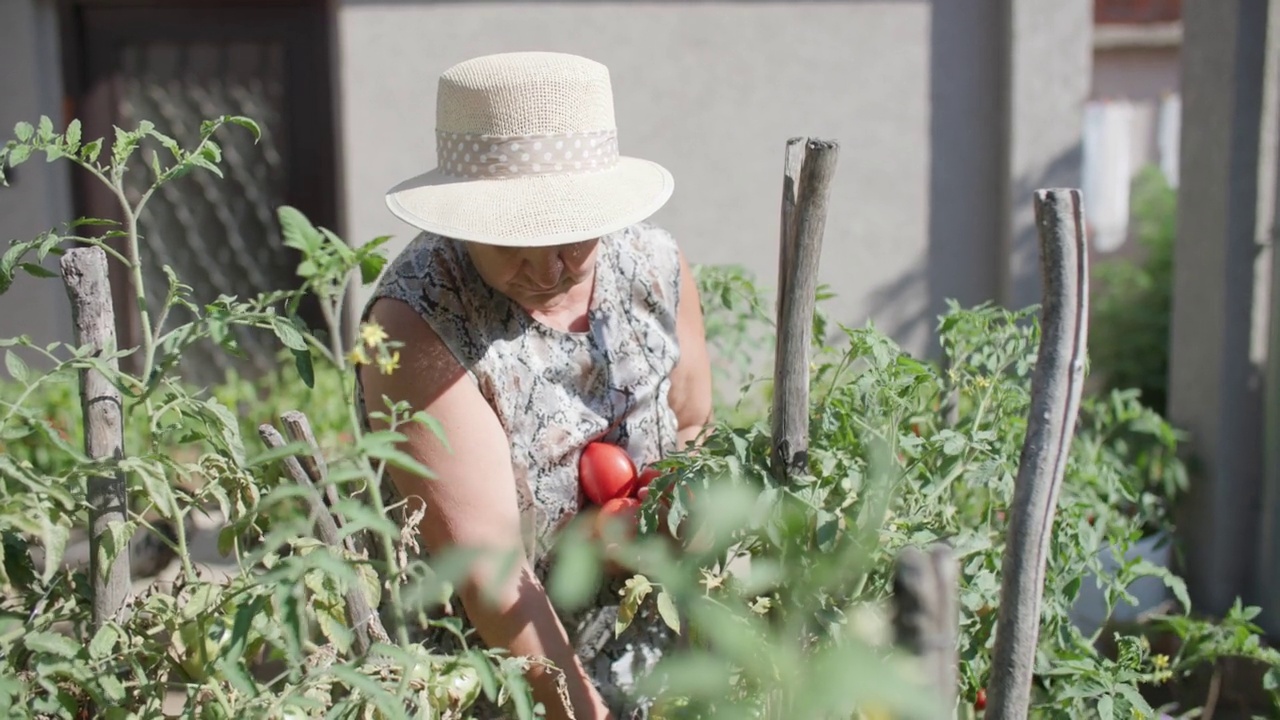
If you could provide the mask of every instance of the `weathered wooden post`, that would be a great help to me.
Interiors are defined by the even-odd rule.
[[[88,478],[87,499],[89,506],[90,553],[89,562],[93,598],[92,627],[96,630],[109,620],[117,618],[130,589],[131,573],[128,547],[117,547],[106,568],[100,565],[104,558],[103,537],[113,523],[127,522],[127,495],[124,475],[118,472],[113,475]],[[118,361],[108,354],[116,350],[115,323],[105,252],[96,246],[68,250],[61,260],[61,271],[71,305],[77,346],[90,346],[111,372],[118,369]],[[80,392],[86,454],[93,459],[124,458],[122,395],[110,379],[92,367],[80,370]]]
[[[319,486],[325,485],[325,478],[319,474],[323,465],[317,448],[313,445],[311,454],[303,460],[291,455],[282,459],[285,469],[294,481],[307,490],[308,503],[318,538],[333,550],[353,549],[354,545],[341,539],[338,522],[327,504]],[[346,589],[344,608],[347,619],[354,633],[353,646],[358,657],[367,656],[374,642],[389,643],[389,638],[375,609],[359,583],[353,583]],[[284,415],[283,423],[297,440],[314,442],[309,423],[303,413],[291,411]],[[273,425],[263,423],[258,428],[260,437],[269,448],[276,449],[284,448],[288,443]],[[308,475],[308,469],[317,475]]]
[[[1087,340],[1088,290],[1088,267],[1081,192],[1074,189],[1048,189],[1035,192],[1035,213],[1040,239],[1044,285],[1040,345],[1033,380],[1028,423],[1009,518],[1009,526],[1003,560],[1001,591],[986,718],[993,720],[1025,719],[1028,713],[1048,549],[1059,492],[1074,431],[1084,379],[1084,363]]]
[[[893,624],[895,645],[917,658],[926,684],[936,693],[940,710],[939,720],[954,718],[958,680],[958,617],[959,609],[958,586],[959,569],[950,547],[937,543],[926,552],[911,546],[904,548],[896,560],[893,589]]]
[[[793,138],[787,141],[782,205],[777,306],[777,331],[772,412],[772,461],[775,473],[781,479],[804,469],[807,460],[809,410],[809,367],[820,253],[827,213],[831,185],[839,150],[838,142],[805,138]]]

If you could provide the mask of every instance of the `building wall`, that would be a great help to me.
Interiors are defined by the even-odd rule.
[[[614,2],[428,2],[424,0],[332,0],[337,97],[340,231],[354,243],[391,233],[400,248],[414,233],[385,210],[382,193],[393,184],[432,165],[435,88],[440,71],[468,56],[534,47],[579,53],[603,61],[612,69],[623,152],[662,161],[676,175],[676,195],[655,218],[676,233],[693,263],[742,263],[768,286],[775,286],[783,148],[788,137],[806,135],[837,139],[842,145],[823,252],[821,279],[839,294],[826,308],[841,322],[858,326],[870,319],[916,354],[936,354],[932,332],[948,298],[969,305],[992,299],[1018,305],[1038,301],[1039,272],[1030,207],[1035,187],[1080,184],[1080,117],[1089,80],[1089,14],[1086,6],[1034,0],[1014,17],[1004,1],[855,0],[818,2],[648,3]],[[53,0],[7,0],[0,45],[7,102],[0,109],[0,124],[56,112],[60,88]],[[21,167],[15,187],[0,192],[0,236],[27,237],[70,216],[64,165],[38,162]],[[27,282],[0,298],[0,334],[25,332],[51,337],[70,333],[60,285]],[[1054,23],[1035,23],[1033,7],[1056,13]]]
[[[1136,101],[1157,102],[1167,95],[1178,91],[1180,81],[1179,48],[1176,44],[1158,47],[1104,47],[1097,50],[1094,55],[1091,99],[1110,99],[1123,98]]]
[[[475,55],[531,48],[580,53],[611,68],[622,151],[664,163],[676,177],[675,196],[654,219],[672,230],[694,263],[742,263],[771,287],[775,285],[782,162],[786,138],[802,134],[837,139],[842,144],[821,262],[821,279],[839,294],[829,307],[840,321],[859,325],[871,318],[915,352],[931,351],[929,336],[946,295],[971,303],[997,297],[999,150],[997,2],[959,3],[893,2],[747,3],[405,2],[346,0],[337,4],[341,143],[347,235],[355,242],[393,233],[397,249],[414,234],[385,210],[382,192],[399,180],[432,167],[436,77],[451,64]]]
[[[1128,240],[1131,232],[1129,195],[1133,178],[1146,166],[1160,166],[1169,182],[1176,186],[1179,180],[1179,143],[1181,123],[1180,65],[1181,23],[1104,27],[1096,34],[1089,102],[1085,114],[1085,191],[1090,200],[1087,207],[1097,251],[1139,257],[1141,249]]]
[[[20,121],[36,123],[42,113],[61,123],[56,22],[51,3],[40,0],[3,0],[0,28],[0,107],[0,142],[9,140],[14,124]],[[7,246],[10,239],[28,240],[71,219],[67,167],[66,163],[47,163],[41,154],[7,173],[10,187],[0,187],[0,245]],[[59,280],[37,279],[23,274],[0,300],[0,338],[26,334],[39,344],[71,340],[70,306]],[[49,257],[44,265],[57,271],[56,257]]]

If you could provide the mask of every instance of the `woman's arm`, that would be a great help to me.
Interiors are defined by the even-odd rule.
[[[401,470],[390,470],[390,477],[404,498],[425,500],[425,514],[420,526],[424,545],[430,553],[450,547],[480,548],[497,554],[514,551],[524,558],[516,490],[507,435],[478,389],[431,327],[405,303],[383,298],[374,305],[370,319],[382,326],[392,340],[402,342],[403,367],[386,376],[373,365],[361,368],[367,410],[385,410],[384,395],[394,402],[407,401],[414,411],[423,410],[442,424],[446,440],[442,443],[431,430],[416,424],[402,427],[408,439],[401,449],[431,469],[438,478],[429,480]],[[506,649],[513,655],[548,659],[564,673],[575,716],[581,720],[600,720],[612,718],[589,680],[546,593],[527,562],[522,559],[515,574],[495,587],[492,578],[499,563],[496,558],[478,562],[459,593],[468,616],[488,646]],[[548,709],[548,718],[568,718],[556,688],[557,673],[536,667],[529,675],[536,699]],[[487,602],[482,591],[492,592],[497,604]]]
[[[677,447],[682,448],[696,441],[705,426],[711,423],[713,418],[711,377],[700,298],[693,273],[682,251],[680,257],[680,299],[677,314],[677,336],[680,349],[680,360],[672,371],[669,404],[675,413],[678,423]]]

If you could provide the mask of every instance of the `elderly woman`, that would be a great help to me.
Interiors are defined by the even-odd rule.
[[[592,606],[571,616],[554,608],[544,588],[557,531],[590,506],[579,486],[578,460],[593,440],[619,445],[641,467],[697,439],[711,415],[710,375],[699,299],[690,267],[671,235],[646,221],[672,194],[671,174],[653,162],[619,155],[609,72],[597,62],[558,53],[512,53],[470,59],[443,72],[438,85],[436,129],[437,168],[395,186],[385,198],[392,213],[421,232],[387,268],[363,316],[401,344],[402,367],[389,376],[367,366],[360,375],[358,401],[363,412],[385,411],[387,401],[403,401],[441,422],[445,439],[418,425],[406,429],[405,451],[435,472],[434,481],[397,470],[390,475],[396,496],[425,504],[421,535],[427,554],[453,547],[519,551],[524,560],[487,603],[480,587],[494,575],[494,561],[478,561],[458,593],[465,622],[490,647],[550,661],[564,674],[570,709],[556,690],[560,673],[534,667],[528,679],[549,717],[585,720],[644,715],[629,689],[670,640],[660,621],[646,615],[614,639],[617,594],[606,587]]]

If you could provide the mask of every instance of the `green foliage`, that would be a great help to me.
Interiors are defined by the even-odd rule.
[[[72,161],[119,197],[124,224],[84,218],[9,247],[0,260],[0,293],[9,288],[16,273],[51,276],[40,263],[78,244],[100,247],[133,275],[143,343],[140,348],[36,347],[27,336],[0,341],[11,382],[0,387],[0,478],[4,491],[0,498],[0,707],[38,717],[80,717],[94,707],[107,718],[154,717],[176,691],[193,716],[214,718],[283,716],[458,717],[481,696],[514,705],[524,719],[534,714],[518,670],[530,662],[479,649],[455,658],[407,640],[408,618],[420,616],[440,601],[426,593],[407,603],[401,589],[417,577],[449,584],[451,577],[411,558],[417,541],[389,519],[378,490],[387,465],[417,466],[396,448],[406,423],[432,423],[400,406],[381,413],[393,429],[364,434],[351,405],[353,374],[339,343],[338,319],[351,282],[370,282],[382,268],[381,238],[354,249],[327,228],[317,228],[293,208],[278,209],[285,241],[302,252],[302,288],[245,299],[223,296],[200,303],[169,267],[162,303],[153,303],[142,276],[137,218],[156,189],[198,170],[220,175],[221,152],[214,135],[229,125],[260,132],[247,118],[224,117],[202,124],[197,146],[187,151],[146,121],[133,131],[117,129],[105,164],[102,139],[82,144],[78,122],[57,134],[46,117],[36,126],[21,124],[0,152],[0,165],[16,166],[38,152]],[[74,529],[87,525],[87,482],[95,476],[123,476],[130,501],[126,520],[107,529],[99,565],[105,569],[139,531],[172,548],[182,565],[173,584],[157,583],[129,599],[119,617],[98,627],[91,620],[91,579],[83,566],[62,562]],[[267,451],[257,439],[257,426],[295,408],[307,411],[326,456],[328,480],[340,490],[347,531],[378,552],[334,550],[313,541],[305,489],[281,477],[279,459],[301,448]],[[187,350],[206,337],[229,353],[240,353],[231,330],[236,325],[270,329],[281,342],[282,371],[254,382],[233,376],[214,390],[191,387],[173,373]],[[90,459],[83,453],[78,377],[86,368],[101,373],[124,397],[124,457]],[[358,586],[398,629],[396,637],[357,657],[343,595]],[[189,521],[213,508],[226,520],[217,544],[235,571],[224,581],[196,569],[188,548]],[[156,140],[174,161],[166,168],[157,152],[150,157],[151,185],[132,203],[124,189],[125,166],[146,137]],[[316,336],[295,314],[305,294],[315,294],[331,322],[326,337]],[[145,371],[136,376],[111,368],[109,361],[136,355]],[[178,306],[189,311],[190,321],[170,327],[169,311]],[[365,342],[378,358],[395,349],[388,343]],[[125,242],[120,254],[104,241],[117,236]],[[104,228],[99,236],[76,235],[80,228]],[[281,394],[264,394],[260,382],[276,385]]]
[[[768,471],[769,439],[766,424],[720,423],[700,452],[666,460],[670,473],[653,487],[678,489],[666,510],[650,497],[643,514],[653,528],[660,515],[671,528],[686,522],[713,529],[715,548],[691,567],[646,554],[638,569],[657,580],[689,614],[692,636],[708,639],[691,669],[685,656],[668,660],[685,694],[685,709],[754,717],[811,717],[820,710],[847,718],[854,708],[893,708],[895,716],[913,716],[900,679],[887,674],[894,652],[885,644],[894,559],[904,547],[947,542],[961,559],[961,696],[972,699],[988,682],[1005,524],[1021,449],[1039,330],[1030,311],[1014,313],[987,306],[966,310],[953,305],[938,327],[947,370],[913,359],[875,329],[845,329],[847,350],[815,365],[808,474],[782,484]],[[1046,582],[1034,717],[1082,717],[1098,710],[1099,693],[1110,693],[1113,711],[1155,713],[1140,695],[1140,683],[1156,681],[1156,668],[1145,654],[1112,661],[1070,623],[1069,612],[1087,572],[1100,576],[1109,608],[1134,599],[1124,589],[1139,576],[1158,575],[1187,606],[1182,580],[1147,562],[1129,563],[1113,576],[1102,570],[1100,552],[1122,556],[1149,528],[1168,529],[1167,508],[1186,483],[1175,453],[1179,437],[1159,416],[1139,404],[1132,392],[1086,399],[1061,498]],[[787,674],[790,667],[822,666],[828,653],[852,653],[840,661],[861,666],[870,652],[885,659],[869,666],[867,686],[851,684],[847,674],[840,692],[819,688],[815,676]],[[734,555],[750,557],[750,572],[738,576],[724,571]],[[752,637],[725,643],[722,634],[735,624]]]
[[[1176,190],[1170,187],[1158,167],[1147,167],[1135,178],[1132,197],[1134,233],[1143,256],[1138,260],[1118,259],[1100,263],[1094,269],[1096,289],[1091,300],[1092,306],[1090,354],[1094,372],[1100,375],[1107,390],[1132,389],[1139,391],[1143,403],[1162,413],[1166,407],[1174,244],[1176,233]]]
[[[35,717],[76,717],[91,704],[107,718],[154,717],[175,691],[197,717],[463,717],[482,696],[524,719],[540,714],[521,675],[529,663],[460,635],[465,651],[450,655],[410,639],[409,630],[433,625],[459,632],[452,621],[427,618],[450,598],[469,557],[420,558],[413,521],[403,529],[378,492],[388,465],[431,474],[399,449],[407,422],[442,431],[432,419],[402,406],[385,408],[389,431],[365,433],[352,408],[353,362],[391,369],[399,357],[375,328],[362,327],[355,347],[344,353],[339,327],[351,283],[372,281],[385,264],[381,237],[357,248],[288,207],[277,213],[286,242],[301,253],[300,290],[199,302],[172,272],[156,318],[147,288],[138,283],[143,347],[97,353],[60,344],[36,348],[28,337],[0,341],[11,383],[0,386],[0,588],[0,705]],[[902,548],[946,541],[960,558],[960,717],[972,717],[971,700],[989,681],[1005,524],[1020,452],[1039,333],[1033,312],[951,306],[937,327],[946,362],[938,366],[912,358],[874,328],[837,328],[816,312],[808,472],[782,483],[769,471],[768,382],[758,377],[772,361],[772,302],[740,268],[696,270],[718,376],[716,425],[699,451],[669,456],[642,509],[638,539],[618,537],[613,560],[631,569],[615,630],[622,631],[648,606],[687,641],[667,653],[642,686],[656,701],[653,717],[855,718],[931,716],[934,699],[889,638],[892,563]],[[1032,716],[1040,718],[1155,716],[1141,691],[1226,656],[1246,656],[1278,667],[1243,607],[1219,625],[1191,617],[1181,579],[1146,561],[1122,562],[1118,573],[1105,572],[1099,553],[1121,558],[1142,535],[1171,527],[1167,508],[1186,487],[1176,432],[1129,389],[1084,400],[1050,550]],[[197,170],[216,173],[221,156],[213,136],[228,124],[257,132],[246,118],[224,118],[206,125],[192,151],[171,144],[149,124],[116,134],[107,166],[99,164],[103,141],[82,144],[76,123],[56,134],[49,122],[20,126],[1,152],[13,166],[38,151],[70,160],[119,191],[123,164],[146,136],[158,140],[175,161],[168,169],[152,158],[153,188],[123,210],[127,222],[90,238],[72,233],[102,224],[83,220],[11,246],[0,261],[0,293],[18,272],[48,274],[39,263],[76,242],[107,248],[102,239],[121,233],[128,251],[116,257],[140,280],[136,219],[153,189]],[[127,522],[108,530],[104,561],[122,552],[135,532],[152,533],[174,549],[182,566],[173,584],[156,583],[128,601],[127,613],[97,629],[90,620],[90,577],[61,561],[74,529],[86,525],[88,479],[117,472],[126,477],[131,503]],[[1125,589],[1137,577],[1158,576],[1184,604],[1183,612],[1159,621],[1185,642],[1176,657],[1159,656],[1138,634],[1119,634],[1112,657],[1072,625],[1067,613],[1089,573],[1098,576],[1108,607],[1134,600]],[[305,490],[282,473],[280,459],[301,449],[267,450],[256,440],[258,427],[295,408],[307,412],[348,524],[369,552],[330,548],[314,540]],[[215,388],[192,388],[173,374],[185,350],[202,337],[238,353],[230,327],[269,328],[280,341],[279,369],[263,378],[230,377]],[[95,460],[83,456],[77,376],[86,367],[105,374],[125,396],[125,457]],[[549,591],[566,610],[594,598],[606,550],[587,536],[585,519],[568,527]],[[215,507],[226,521],[217,542],[236,572],[220,580],[195,567],[188,548],[188,519]],[[354,588],[380,603],[395,636],[358,655],[343,595]],[[320,299],[329,327],[318,335],[295,318],[304,293]],[[107,359],[138,353],[145,371],[136,377],[108,368]],[[168,307],[189,309],[191,321],[168,328]],[[173,538],[155,532],[161,519],[173,527]]]

